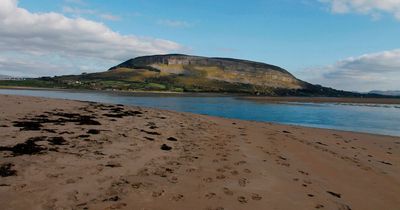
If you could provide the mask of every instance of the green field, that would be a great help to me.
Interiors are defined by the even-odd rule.
[[[137,69],[121,68],[117,68],[112,70],[98,73],[49,77],[21,80],[4,80],[0,81],[0,87],[25,87],[48,88],[76,89],[95,90],[132,91],[149,91],[172,92],[198,92],[221,93],[236,93],[254,95],[281,96],[316,96],[339,97],[369,97],[369,95],[341,91],[316,85],[312,85],[307,83],[302,83],[305,88],[298,89],[282,88],[275,88],[268,86],[264,86],[245,83],[233,82],[208,78],[206,75],[215,74],[216,68],[196,69],[191,69],[191,72],[185,74],[169,73],[165,71],[157,71],[152,68],[141,68]]]

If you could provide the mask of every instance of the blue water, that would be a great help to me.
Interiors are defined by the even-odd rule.
[[[356,105],[324,103],[320,104],[310,103],[288,103],[284,104],[270,103],[263,103],[227,96],[214,96],[206,95],[198,96],[156,95],[152,94],[146,95],[128,94],[108,92],[82,91],[64,90],[60,91],[56,90],[22,90],[0,89],[0,94],[21,95],[79,100],[142,106],[184,112],[188,112],[230,118],[259,121],[274,122],[285,124],[300,125],[312,127],[345,130],[389,135],[400,136],[400,105]]]

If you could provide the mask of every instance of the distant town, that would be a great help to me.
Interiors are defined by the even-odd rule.
[[[0,75],[0,80],[9,80],[16,81],[25,80],[29,78],[22,77],[8,76],[4,75]]]

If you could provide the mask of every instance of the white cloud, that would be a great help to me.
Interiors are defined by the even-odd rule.
[[[51,56],[53,60],[60,60],[60,63],[77,58],[91,62],[98,60],[106,61],[113,65],[126,59],[141,55],[154,54],[158,54],[182,51],[183,47],[175,42],[161,39],[143,37],[139,37],[134,35],[123,35],[112,30],[104,24],[82,18],[69,18],[61,14],[52,12],[46,13],[33,13],[25,9],[18,7],[18,0],[0,0],[0,56],[4,57],[11,54],[28,56],[35,66],[34,59],[38,60],[43,58],[43,56]],[[48,75],[54,75],[54,68],[48,68]],[[11,68],[15,71],[23,72],[26,69],[18,68]],[[0,71],[6,71],[5,67],[3,60],[3,67],[0,67]],[[43,73],[38,71],[36,75],[40,75]],[[38,68],[31,67],[32,71]],[[102,68],[107,68],[111,66],[105,66]],[[46,63],[46,60],[39,63]],[[10,65],[6,68],[10,69]]]
[[[193,26],[189,23],[185,21],[176,20],[162,19],[164,20],[160,20],[159,19],[158,24],[163,25],[168,27],[177,28],[185,28]]]
[[[117,21],[121,19],[119,16],[108,14],[102,14],[99,16],[103,19],[113,21]]]
[[[102,19],[112,21],[117,21],[121,20],[121,17],[107,13],[102,13],[96,10],[88,9],[83,9],[75,7],[65,6],[62,9],[63,13],[70,14],[71,14],[75,17],[79,17],[83,15],[95,15],[101,18]]]
[[[335,13],[348,13],[352,12],[371,15],[374,19],[378,18],[382,13],[388,13],[393,15],[396,19],[400,20],[400,0],[318,0],[321,2],[330,4],[331,11]]]
[[[68,13],[76,15],[91,14],[96,14],[97,12],[97,11],[89,9],[82,9],[68,6],[64,6],[62,9],[63,13]]]
[[[85,5],[86,3],[82,0],[63,0],[67,3],[70,3],[74,4]]]
[[[376,89],[383,90],[400,90],[400,49],[362,55],[357,57],[352,57],[339,61],[333,65],[319,68],[314,68],[308,69],[301,73],[301,77],[307,81],[339,89],[359,91],[368,91]]]
[[[37,76],[37,74],[43,75],[44,76],[48,75],[49,71],[53,72],[54,73],[62,74],[62,71],[60,71],[59,65],[55,65],[48,62],[38,61],[39,60],[24,59],[9,57],[3,56],[5,57],[0,57],[0,67],[2,74],[14,76],[23,76],[32,77]],[[63,66],[64,68],[67,66]]]

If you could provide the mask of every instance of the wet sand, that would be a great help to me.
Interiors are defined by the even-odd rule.
[[[208,209],[213,210],[234,209],[325,209],[396,210],[400,208],[400,137],[395,137],[245,121],[137,107],[29,97],[0,95],[0,209]]]

